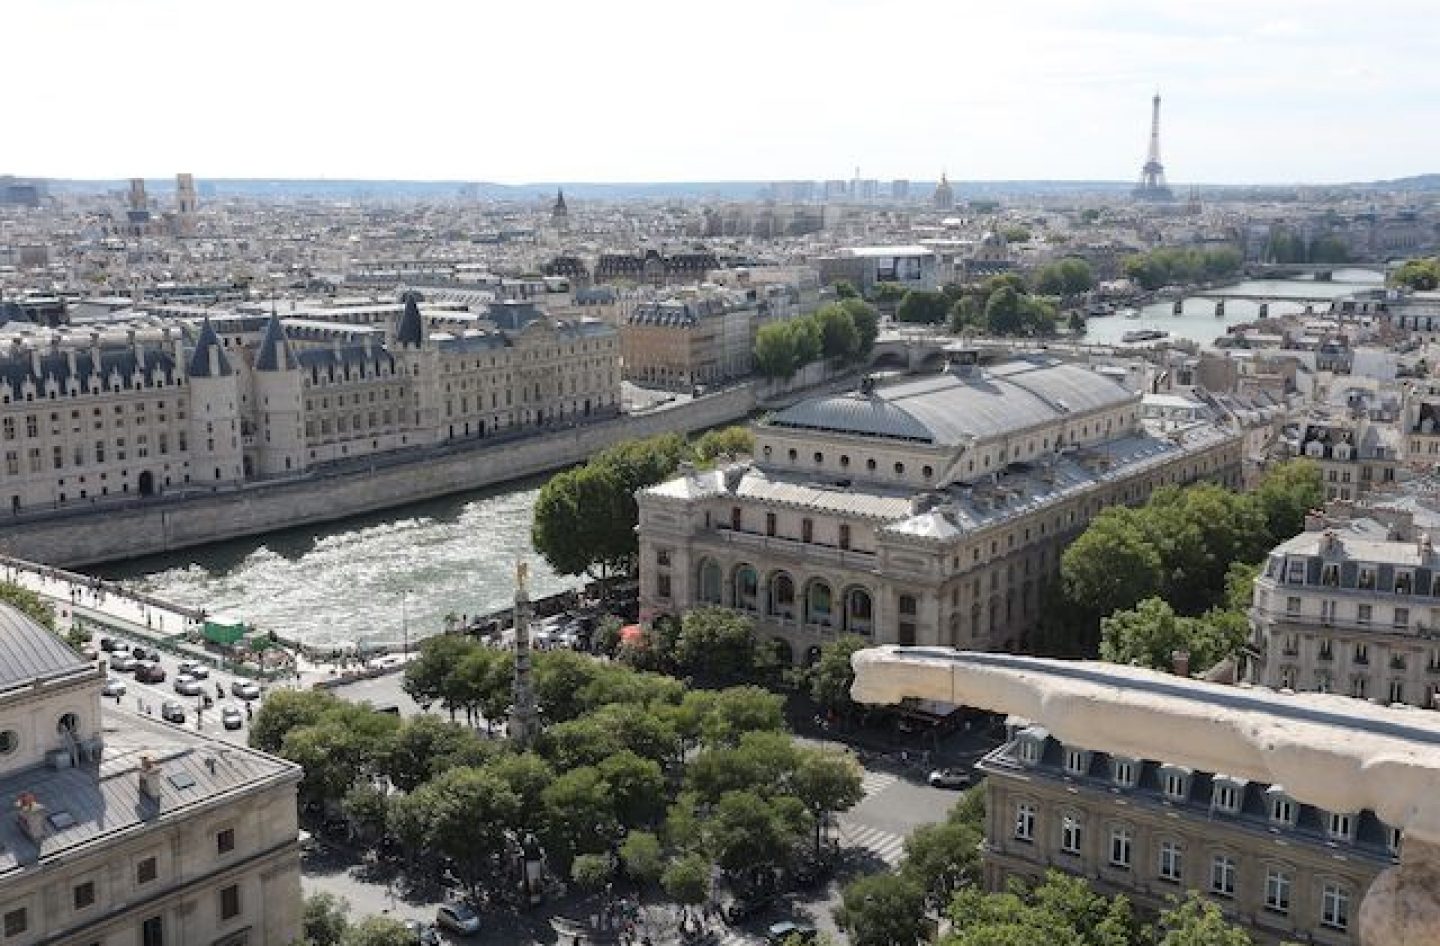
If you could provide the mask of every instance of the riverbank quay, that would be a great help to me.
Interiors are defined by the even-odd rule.
[[[0,553],[69,569],[166,552],[303,525],[327,522],[499,484],[571,466],[620,441],[668,433],[687,434],[741,420],[756,410],[763,383],[750,382],[663,408],[494,444],[478,440],[417,453],[403,452],[334,467],[301,478],[259,482],[211,494],[148,498],[125,505],[59,510],[37,516],[16,516],[0,527]]]

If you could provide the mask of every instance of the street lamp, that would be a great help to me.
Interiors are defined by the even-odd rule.
[[[408,614],[407,610],[409,589],[402,591],[402,631],[403,643],[402,656],[408,659]]]

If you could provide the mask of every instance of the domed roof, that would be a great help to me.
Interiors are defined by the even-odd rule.
[[[66,674],[87,668],[89,664],[60,639],[19,610],[0,601],[0,690],[29,684],[37,680]]]

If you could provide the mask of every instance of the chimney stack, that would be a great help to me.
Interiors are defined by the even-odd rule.
[[[17,809],[19,823],[22,830],[32,841],[38,845],[45,835],[46,809],[31,792],[24,792],[17,799],[15,804]]]
[[[139,775],[140,790],[142,795],[159,802],[161,795],[161,780],[163,771],[150,755],[143,755],[140,760]]]

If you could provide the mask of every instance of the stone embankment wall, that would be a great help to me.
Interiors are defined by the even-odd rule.
[[[514,441],[374,467],[287,481],[255,484],[222,493],[170,499],[164,497],[130,506],[0,526],[0,553],[59,567],[88,565],[191,547],[301,525],[324,522],[494,485],[570,466],[619,441],[671,432],[688,433],[733,422],[753,412],[757,403],[755,387],[745,384],[667,409],[639,414]]]

